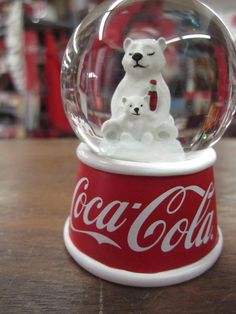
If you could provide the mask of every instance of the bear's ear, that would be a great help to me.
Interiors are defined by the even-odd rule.
[[[162,50],[164,51],[167,46],[166,41],[163,37],[161,37],[158,39],[158,43]]]
[[[124,41],[123,45],[124,51],[126,51],[128,47],[129,47],[133,40],[131,38],[127,37]]]
[[[124,105],[127,101],[127,98],[123,96],[122,98],[122,102]]]
[[[149,103],[150,99],[150,96],[149,95],[145,95],[144,98],[145,102],[148,103]]]

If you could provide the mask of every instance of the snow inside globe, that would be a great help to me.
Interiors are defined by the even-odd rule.
[[[212,146],[220,139],[232,119],[235,109],[235,94],[236,55],[233,41],[224,23],[209,7],[197,0],[137,0],[118,0],[116,1],[107,1],[98,6],[84,19],[74,32],[66,49],[62,65],[62,96],[65,110],[73,130],[80,139],[88,145],[90,149],[98,155],[122,160],[152,162],[184,160],[196,151]]]

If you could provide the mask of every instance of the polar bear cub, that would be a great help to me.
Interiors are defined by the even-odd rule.
[[[122,113],[117,118],[113,118],[105,122],[102,127],[102,132],[105,138],[109,140],[120,140],[124,141],[133,140],[145,142],[149,142],[153,141],[153,136],[149,130],[150,128],[150,116],[151,112],[149,108],[149,97],[147,94],[145,97],[139,96],[122,97]]]
[[[144,143],[149,144],[156,140],[160,140],[175,139],[178,135],[178,131],[174,124],[173,120],[171,116],[165,120],[161,121],[157,121],[156,115],[150,109],[149,104],[150,98],[147,94],[145,97],[139,96],[122,97],[122,113],[116,118],[112,118],[104,123],[102,127],[102,131],[103,135],[107,140],[112,141],[132,141],[130,140],[140,141]]]

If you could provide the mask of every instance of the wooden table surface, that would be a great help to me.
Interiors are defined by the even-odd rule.
[[[63,225],[69,213],[70,204],[73,188],[77,163],[75,153],[77,140],[52,140],[0,141],[0,313],[97,313],[101,314],[110,313],[191,313],[222,313],[227,314],[236,313],[236,196],[236,140],[222,140],[216,147],[218,158],[216,165],[216,180],[218,207],[218,217],[224,236],[224,247],[222,255],[218,261],[208,272],[194,280],[176,286],[161,288],[137,288],[127,287],[106,282],[91,275],[77,265],[65,250],[62,235]]]

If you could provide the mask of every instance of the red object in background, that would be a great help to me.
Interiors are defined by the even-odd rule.
[[[27,91],[32,89],[35,88],[39,89],[38,70],[37,71],[38,64],[38,47],[39,49],[38,38],[36,31],[32,31],[28,30],[30,31],[25,31],[25,39],[24,48],[26,64],[26,85]]]
[[[236,16],[235,14],[232,18],[232,26],[235,27],[236,27]]]
[[[150,83],[150,89],[148,94],[150,97],[150,103],[149,101],[150,109],[151,111],[155,111],[157,109],[158,103],[158,97],[156,87],[157,81],[155,80],[151,80]]]
[[[128,35],[124,33],[131,27],[129,27],[131,22],[132,22],[136,15],[140,14],[141,11],[142,13],[143,4],[137,2],[130,6],[127,5],[127,7],[123,6],[119,9],[112,11],[111,12],[104,24],[103,32],[100,32],[99,36],[103,41],[111,46],[111,47],[120,49],[123,45],[124,36]]]
[[[48,94],[47,95],[47,106],[49,119],[53,127],[56,127],[59,131],[66,132],[66,133],[71,131],[71,128],[65,114],[63,107],[61,98],[60,85],[60,75],[61,63],[58,55],[58,51],[53,35],[51,31],[46,31],[45,34],[46,55],[45,56],[45,76],[47,87]]]
[[[217,87],[219,91],[219,96],[220,102],[225,102],[228,96],[228,87],[229,83],[228,78],[228,74],[226,70],[224,69],[227,69],[227,60],[226,58],[227,54],[222,47],[215,45],[214,48],[214,53],[217,63],[217,68],[219,72],[218,75],[219,79],[219,83]]]
[[[66,32],[62,32],[64,31],[60,32],[59,37],[59,45],[60,47],[59,51],[60,49],[59,54],[60,60],[62,59],[66,48],[68,43],[68,34],[67,36]]]

